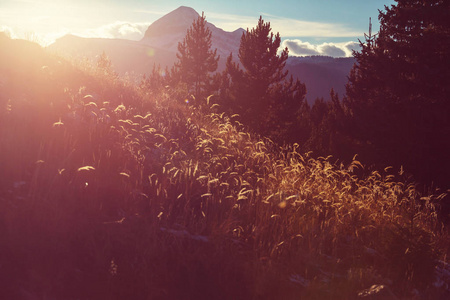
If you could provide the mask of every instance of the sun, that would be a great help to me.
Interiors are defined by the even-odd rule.
[[[52,43],[58,38],[70,33],[81,35],[90,28],[103,24],[105,14],[99,13],[103,10],[94,3],[88,4],[84,1],[59,1],[39,0],[35,1],[23,0],[7,1],[6,4],[0,4],[0,19],[2,19],[2,26],[9,32],[12,37],[30,40],[46,46]]]

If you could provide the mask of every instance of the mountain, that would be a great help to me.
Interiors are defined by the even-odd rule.
[[[286,68],[294,78],[298,78],[306,85],[307,91],[307,99],[310,104],[314,102],[316,98],[323,98],[327,101],[329,98],[330,90],[332,89],[341,96],[345,94],[345,84],[349,81],[347,77],[356,61],[354,57],[341,58],[337,58],[322,56],[311,56],[309,57],[289,57],[286,64]]]
[[[156,21],[149,26],[141,42],[148,44],[159,44],[168,47],[173,47],[175,42],[183,39],[187,29],[191,26],[192,22],[198,18],[199,14],[192,8],[182,6],[169,13]],[[170,50],[176,52],[176,46]]]
[[[167,66],[171,67],[176,60],[176,56],[178,43],[182,41],[185,36],[188,29],[200,15],[192,8],[182,6],[162,17],[149,26],[142,40],[138,41],[119,39],[89,38],[84,38],[71,35],[67,35],[57,40],[53,44],[48,47],[51,51],[66,55],[69,55],[75,58],[85,57],[93,59],[104,51],[110,57],[117,72],[121,74],[128,72],[132,72],[138,74],[149,73],[152,69],[154,64],[158,64],[163,67]],[[225,31],[208,22],[207,27],[212,31],[212,47],[217,49],[220,56],[219,69],[224,69],[226,60],[230,53],[235,53],[239,50],[240,38],[245,29],[240,28],[232,32]]]
[[[188,29],[192,24],[200,15],[192,8],[182,6],[159,19],[150,25],[145,34],[141,42],[146,45],[167,50],[176,53],[177,51],[178,42],[181,42],[184,38]],[[225,31],[208,22],[207,23],[207,27],[212,33],[212,48],[217,48],[219,54],[224,61],[230,53],[237,53],[240,43],[240,39],[245,29],[240,28],[232,32]]]
[[[52,52],[56,52],[65,56],[69,55],[73,58],[78,59],[85,57],[92,59],[96,59],[96,57],[105,52],[111,60],[116,71],[120,74],[130,73],[141,74],[147,73],[152,70],[154,63],[164,66],[173,64],[175,57],[174,53],[165,49],[153,47],[136,41],[117,39],[93,38],[84,38],[72,35],[67,35],[57,40],[54,44],[48,47]]]
[[[139,41],[135,41],[119,39],[89,38],[84,38],[71,35],[64,36],[48,47],[50,50],[61,54],[79,58],[86,57],[93,60],[104,51],[111,60],[116,71],[120,74],[130,73],[139,74],[149,73],[155,64],[164,67],[171,67],[176,61],[177,46],[184,38],[188,29],[199,16],[195,10],[189,7],[181,6],[157,20],[148,27],[143,38]],[[340,95],[344,94],[348,74],[354,62],[354,58],[310,57],[290,57],[287,62],[286,67],[291,74],[306,84],[308,102],[312,103],[318,97],[329,98],[329,93],[332,87]],[[224,70],[227,57],[233,52],[236,60],[241,38],[244,31],[242,27],[232,32],[225,31],[208,22],[207,27],[212,31],[212,46],[220,56],[218,71]]]

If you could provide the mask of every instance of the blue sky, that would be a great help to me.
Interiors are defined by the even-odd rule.
[[[160,1],[144,0],[29,0],[0,0],[0,30],[9,32],[11,36],[33,38],[44,44],[49,44],[55,39],[68,33],[89,37],[123,38],[137,40],[141,38],[148,25],[159,18],[182,5],[192,7],[200,13],[204,11],[208,21],[225,30],[232,31],[240,27],[245,28],[255,26],[261,14],[266,21],[270,21],[274,32],[280,32],[282,39],[300,52],[303,48],[318,52],[326,45],[336,45],[345,49],[344,44],[352,42],[356,44],[358,38],[362,39],[364,32],[368,31],[369,16],[374,24],[374,31],[378,30],[378,10],[395,3],[393,0],[300,0],[270,1],[242,0],[214,1],[200,0],[188,1],[166,0]],[[349,52],[345,50],[347,57]]]

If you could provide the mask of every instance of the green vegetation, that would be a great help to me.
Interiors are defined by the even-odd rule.
[[[194,98],[203,98],[207,97],[212,89],[211,86],[213,81],[210,73],[215,72],[217,68],[219,58],[217,55],[217,49],[211,50],[212,41],[211,36],[211,31],[206,26],[206,18],[202,12],[202,16],[197,19],[188,30],[183,41],[178,44],[178,51],[177,55],[178,61],[172,69],[171,80],[172,85],[181,84],[185,84],[187,92],[193,94]]]
[[[391,7],[380,13],[381,28],[379,35],[363,44],[361,53],[355,53],[358,64],[350,74],[346,103],[351,113],[350,121],[351,135],[366,144],[370,143],[372,149],[361,148],[359,153],[365,152],[368,160],[378,164],[382,162],[397,166],[404,165],[408,171],[415,175],[416,180],[430,184],[432,182],[442,188],[449,188],[450,168],[448,156],[450,149],[450,126],[448,119],[450,112],[449,90],[450,84],[450,63],[447,58],[450,53],[449,39],[450,33],[447,18],[450,7],[448,1],[413,1],[398,1],[398,5]]]
[[[281,41],[280,35],[271,32],[270,23],[265,23],[261,16],[256,27],[243,33],[241,40],[238,57],[240,64],[233,62],[232,53],[227,60],[226,69],[222,75],[222,88],[219,94],[219,103],[224,111],[239,114],[247,126],[262,135],[270,137],[280,142],[284,142],[294,135],[297,141],[302,137],[292,132],[293,126],[297,121],[298,114],[306,105],[305,97],[306,89],[304,85],[291,77],[286,81],[288,73],[284,69],[288,55],[287,48],[278,53]]]

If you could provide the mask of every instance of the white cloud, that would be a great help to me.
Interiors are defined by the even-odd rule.
[[[287,47],[291,56],[306,56],[319,55],[337,57],[348,57],[352,56],[352,50],[359,50],[359,43],[351,41],[347,42],[339,43],[324,43],[315,45],[308,42],[304,42],[298,39],[287,39],[282,42],[281,48],[283,49]]]
[[[360,43],[358,42],[350,41],[352,42],[348,42],[344,44],[344,48],[345,46],[346,51],[352,53],[353,50],[358,51],[361,49]]]
[[[110,38],[121,39],[136,40],[140,40],[144,35],[148,27],[152,23],[134,23],[117,21],[117,22],[110,24],[104,25],[100,27],[94,29],[90,29],[86,31],[79,34],[80,36],[89,37]]]
[[[329,43],[325,43],[325,44],[320,45],[317,47],[322,55],[336,57],[344,57],[346,56],[346,52],[340,47],[337,45]]]
[[[15,33],[13,29],[12,28],[8,26],[0,25],[0,32],[4,32],[8,37],[13,38],[13,39],[18,37]]]
[[[31,40],[40,44],[43,46],[47,46],[53,43],[57,39],[70,33],[78,36],[90,38],[104,38],[117,39],[140,40],[144,35],[148,27],[152,23],[139,23],[121,22],[117,22],[105,25],[95,28],[78,31],[71,30],[68,28],[63,27],[59,28],[55,28],[55,30],[41,34],[38,34],[34,32],[23,32],[8,26],[0,26],[0,32],[4,32],[12,38],[18,38]]]
[[[289,54],[293,56],[305,56],[316,55],[320,55],[320,53],[317,48],[317,46],[310,44],[312,43],[307,42],[303,42],[300,40],[284,40],[280,48],[284,49],[286,46],[289,50]]]
[[[38,34],[32,31],[25,32],[19,28],[1,25],[0,26],[0,32],[2,32],[6,34],[9,38],[14,39],[23,39],[37,43],[41,45],[42,46],[46,46],[53,42],[56,38],[60,37],[65,34],[60,33],[58,34],[49,34],[41,35],[43,34]]]

